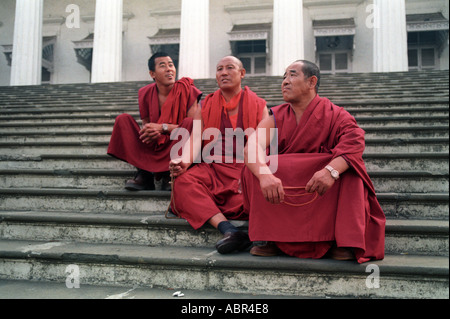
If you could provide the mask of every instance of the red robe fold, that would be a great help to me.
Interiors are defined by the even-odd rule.
[[[242,129],[245,130],[248,128],[255,128],[261,120],[266,106],[266,101],[258,96],[246,86],[242,92],[241,90],[241,97],[242,101],[240,102],[242,109]],[[217,91],[207,96],[204,101],[202,108],[202,118],[204,125],[204,129],[211,128],[221,128],[222,114],[226,112],[225,101],[220,90]],[[203,144],[207,144],[212,140],[208,140]]]
[[[139,133],[141,129],[138,124],[130,114],[121,114],[116,119],[108,148],[107,153],[136,167],[151,172],[164,172],[168,170],[170,160],[170,151],[173,146],[181,140],[181,136],[176,140],[170,140],[170,135],[162,135],[158,141],[150,144],[145,144],[140,141],[139,137]],[[202,93],[195,87],[192,79],[187,78],[183,78],[175,83],[160,112],[157,87],[155,83],[145,86],[139,90],[139,108],[141,119],[149,119],[151,123],[159,123],[176,124],[185,129],[190,133],[192,130],[192,118],[186,118],[189,109],[195,102],[200,100]],[[178,132],[171,132],[175,134]]]
[[[313,201],[313,194],[300,197],[285,196],[285,202],[296,204],[309,203],[303,206],[297,207],[283,203],[276,206],[267,202],[263,196],[257,179],[248,169],[244,169],[243,176],[244,207],[250,216],[249,227],[249,234],[252,241],[275,241],[279,248],[287,254],[303,258],[322,258],[335,241],[338,247],[353,247],[359,263],[384,258],[385,216],[377,200],[373,185],[367,173],[362,157],[365,145],[364,140],[364,131],[359,128],[354,118],[344,109],[334,105],[327,99],[316,96],[305,111],[298,125],[293,111],[289,103],[272,108],[278,134],[278,155],[271,156],[272,162],[277,161],[278,170],[273,174],[281,179],[285,187],[304,187],[316,171],[323,169],[334,157],[343,156],[350,167],[326,193]],[[299,190],[286,190],[287,195],[298,194]]]
[[[171,206],[174,213],[187,220],[194,229],[200,228],[212,217],[221,212],[229,219],[248,220],[248,215],[243,210],[243,200],[240,181],[243,167],[243,160],[239,163],[236,159],[237,149],[243,150],[243,145],[238,145],[237,141],[229,143],[225,143],[225,129],[233,128],[227,113],[223,112],[223,104],[214,104],[215,96],[221,95],[220,90],[209,96],[202,107],[203,123],[210,123],[214,116],[219,116],[218,123],[209,125],[215,125],[221,131],[221,138],[215,142],[222,144],[222,154],[208,154],[210,159],[220,160],[222,162],[200,163],[192,166],[187,172],[176,178],[173,188],[173,199]],[[263,108],[267,107],[266,103],[247,88],[241,94],[236,126],[242,129],[249,127],[255,128],[262,117]],[[227,151],[225,145],[233,147],[229,152],[235,156],[232,163],[225,162]],[[252,113],[256,117],[261,116],[258,120],[250,124],[245,116],[246,112]]]

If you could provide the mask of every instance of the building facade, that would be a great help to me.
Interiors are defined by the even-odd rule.
[[[282,75],[287,65],[298,59],[305,59],[318,63],[323,73],[354,72],[387,72],[449,68],[449,44],[448,35],[449,5],[448,0],[238,0],[2,0],[0,4],[0,53],[0,86],[99,82],[138,81],[149,80],[147,61],[153,52],[162,50],[170,53],[178,68],[178,76],[188,76],[195,79],[214,77],[217,60],[226,55],[235,55],[243,61],[249,76]]]

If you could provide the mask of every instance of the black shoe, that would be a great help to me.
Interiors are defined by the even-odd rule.
[[[232,252],[236,250],[242,251],[250,247],[251,243],[248,234],[242,231],[236,232],[229,232],[225,233],[223,238],[216,243],[216,248],[219,253],[223,254],[227,254]]]
[[[128,180],[125,185],[125,189],[132,191],[151,190],[155,190],[154,178],[152,173],[139,169],[138,170],[134,178],[135,179]]]

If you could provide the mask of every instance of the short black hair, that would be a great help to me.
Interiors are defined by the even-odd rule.
[[[318,80],[315,89],[316,93],[318,92],[320,84],[320,70],[318,66],[314,63],[307,60],[298,60],[294,62],[300,62],[303,64],[302,67],[302,71],[307,78],[309,78],[312,76],[316,76]]]
[[[171,57],[165,52],[156,52],[156,53],[152,55],[150,59],[148,61],[148,66],[149,70],[154,72],[155,70],[155,61],[157,58],[164,57]]]

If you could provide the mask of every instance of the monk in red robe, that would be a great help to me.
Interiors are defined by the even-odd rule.
[[[319,258],[327,256],[340,260],[356,260],[360,263],[384,258],[385,216],[377,200],[373,185],[367,173],[362,157],[365,146],[364,132],[349,113],[317,94],[320,81],[320,71],[315,64],[304,60],[295,62],[287,68],[282,85],[283,98],[287,103],[271,108],[271,116],[261,122],[256,133],[250,137],[245,152],[246,168],[243,172],[244,209],[249,213],[249,233],[251,241],[262,241],[268,244],[252,247],[251,254],[259,256],[273,256],[281,251],[289,255],[304,258]],[[278,154],[266,156],[266,149],[273,139],[278,143]]]
[[[189,78],[183,78],[176,82],[176,70],[172,59],[165,52],[157,52],[148,61],[150,75],[155,82],[140,89],[138,93],[139,99],[139,110],[143,126],[142,129],[130,114],[121,114],[116,119],[107,153],[138,168],[135,178],[126,182],[125,188],[129,190],[155,190],[154,177],[158,180],[162,180],[161,190],[170,190],[169,173],[170,152],[173,145],[180,140],[170,140],[171,133],[181,127],[189,132],[192,128],[192,118],[199,107],[198,103],[203,93],[194,86],[193,80]]]
[[[241,173],[244,166],[243,152],[246,137],[245,133],[253,132],[262,119],[268,117],[268,112],[265,101],[259,97],[246,86],[243,90],[240,83],[246,72],[241,61],[234,57],[230,56],[224,58],[217,64],[216,79],[220,89],[207,96],[202,104],[202,109],[198,116],[201,123],[202,137],[191,134],[191,139],[188,143],[193,144],[193,140],[203,138],[203,145],[197,142],[198,148],[189,153],[190,157],[171,162],[172,177],[176,178],[173,187],[172,211],[179,216],[187,220],[193,228],[197,229],[208,223],[219,230],[224,236],[216,245],[216,249],[221,253],[228,253],[238,250],[244,250],[251,245],[248,234],[236,228],[229,220],[248,220],[248,215],[243,213],[243,200],[240,184]],[[201,152],[203,161],[190,167]]]

